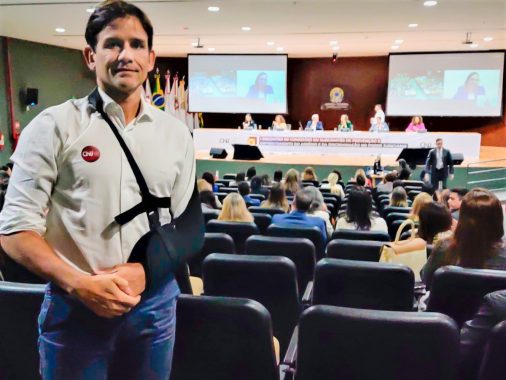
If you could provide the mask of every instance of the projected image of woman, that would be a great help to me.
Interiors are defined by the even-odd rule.
[[[258,99],[265,99],[269,95],[273,94],[273,87],[267,84],[268,80],[267,72],[262,72],[258,74],[254,84],[250,88],[247,94],[247,98]]]
[[[480,75],[476,72],[471,72],[467,77],[464,85],[460,87],[454,97],[454,100],[465,100],[476,101],[478,96],[485,96],[485,88],[479,84],[480,82]]]

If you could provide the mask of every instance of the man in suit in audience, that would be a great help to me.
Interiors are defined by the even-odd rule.
[[[310,227],[314,226],[319,228],[325,241],[327,239],[326,228],[324,220],[321,218],[313,216],[308,216],[307,213],[310,208],[312,200],[307,192],[303,189],[298,191],[296,194],[292,204],[292,211],[288,214],[278,214],[273,216],[271,223],[283,227]]]
[[[453,159],[450,151],[443,148],[443,140],[439,137],[436,141],[436,147],[429,152],[426,162],[425,169],[426,174],[424,179],[427,183],[429,180],[429,172],[430,174],[430,180],[435,190],[439,188],[439,184],[441,181],[443,189],[447,187],[447,179],[453,180],[454,176]]]

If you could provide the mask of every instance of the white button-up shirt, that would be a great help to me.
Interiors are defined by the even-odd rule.
[[[43,236],[61,258],[80,270],[89,273],[127,262],[132,249],[141,236],[150,230],[145,212],[121,227],[114,221],[114,217],[141,202],[141,194],[132,170],[115,136],[101,116],[90,107],[87,98],[68,101],[60,105],[46,109],[33,120],[22,132],[18,146],[11,158],[14,163],[14,170],[10,179],[3,210],[0,215],[0,235],[29,230],[37,232]],[[122,108],[101,90],[104,109],[120,132],[145,177],[151,193],[160,197],[171,196],[173,213],[176,218],[184,211],[192,194],[195,180],[195,162],[193,141],[187,127],[182,122],[150,105],[143,98],[138,116],[126,126]],[[169,209],[160,209],[161,224],[170,223]]]

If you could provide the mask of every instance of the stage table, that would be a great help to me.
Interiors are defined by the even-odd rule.
[[[377,133],[373,132],[301,131],[297,130],[289,131],[255,130],[225,129],[194,129],[194,143],[197,151],[209,151],[212,147],[226,149],[229,154],[233,153],[232,144],[242,144],[257,145],[262,152],[268,154],[312,154],[342,156],[370,156],[379,154],[387,156],[398,156],[403,148],[427,148],[434,147],[437,138],[443,138],[444,146],[453,153],[462,153],[465,159],[477,160],[480,156],[481,133],[469,133],[431,132],[427,133],[405,132],[399,132]]]

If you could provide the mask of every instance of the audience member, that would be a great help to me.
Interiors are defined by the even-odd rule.
[[[389,201],[389,206],[396,207],[408,207],[407,196],[407,194],[405,190],[402,186],[399,186],[394,188],[391,194],[390,203]]]
[[[391,172],[387,174],[386,174],[383,179],[381,183],[378,184],[376,188],[378,193],[391,193],[393,189],[393,182],[396,180],[397,176],[395,172]]]
[[[355,175],[353,179],[357,184],[359,186],[365,186],[370,187],[371,185],[371,181],[368,179],[364,169],[361,168],[356,170]]]
[[[433,201],[432,197],[428,193],[422,192],[415,197],[415,198],[413,202],[411,213],[409,214],[408,218],[412,220],[416,223],[418,223],[420,210],[422,206],[428,203],[432,203]]]
[[[349,192],[346,212],[346,216],[338,219],[336,226],[336,230],[343,229],[348,229],[368,231],[379,231],[388,232],[387,224],[384,219],[372,216],[372,202],[371,195],[365,191],[357,190],[353,190]]]
[[[465,188],[454,188],[450,190],[450,192],[448,202],[448,206],[452,215],[452,218],[458,221],[459,219],[459,214],[462,201],[462,199],[468,192],[469,191]]]
[[[339,170],[335,170],[337,169],[333,170],[332,171],[332,172],[338,175],[338,182],[341,182],[343,179],[343,177]]]
[[[251,180],[255,175],[256,177],[256,169],[253,165],[252,167],[248,168],[246,172],[246,179],[247,181],[251,181]]]
[[[273,182],[280,183],[282,182],[283,176],[283,172],[281,170],[277,170],[274,172],[273,181]]]
[[[249,195],[251,191],[250,189],[250,185],[245,181],[238,183],[238,191],[248,206],[249,205],[254,206],[259,206],[261,202],[257,199],[253,198]]]
[[[302,181],[318,181],[314,168],[309,166],[305,168],[302,174]]]
[[[219,209],[219,207],[216,201],[216,197],[213,192],[212,192],[208,190],[204,190],[199,192],[199,196],[202,208],[203,211],[208,210],[214,210]]]
[[[369,130],[369,132],[389,132],[389,128],[387,123],[383,121],[382,121],[380,117],[376,117],[373,124],[371,126]]]
[[[311,204],[307,214],[321,218],[325,222],[326,228],[327,236],[331,236],[334,230],[334,228],[330,220],[330,215],[328,211],[322,194],[316,187],[312,186],[308,186],[301,190],[309,196],[311,200]]]
[[[251,193],[254,194],[260,194],[267,198],[269,194],[269,190],[264,188],[262,188],[262,178],[258,176],[254,176],[251,180],[250,183]]]
[[[449,189],[445,189],[443,190],[435,190],[433,197],[433,198],[436,202],[441,204],[447,208],[449,209],[448,201],[449,199],[450,194],[450,190]]]
[[[504,234],[503,221],[503,213],[500,201],[493,193],[486,189],[478,188],[470,191],[463,197],[460,212],[460,218],[453,237],[441,241],[436,245],[429,259],[422,272],[422,278],[426,285],[430,289],[433,273],[440,267],[447,265],[456,265],[467,268],[506,270],[506,250],[502,239]],[[431,218],[430,225],[435,222]]]
[[[315,216],[308,216],[307,213],[309,211],[312,201],[308,194],[303,190],[299,190],[296,194],[293,202],[292,203],[292,211],[288,214],[278,214],[273,216],[272,223],[283,227],[308,227],[315,226],[319,228],[325,241],[327,238],[325,222],[322,219]]]
[[[204,172],[201,178],[206,181],[210,184],[213,192],[217,192],[218,190],[218,186],[216,186],[215,181],[214,175],[210,172]]]
[[[262,186],[271,186],[272,184],[272,180],[271,182],[270,178],[268,174],[263,174],[261,177],[261,182]]]
[[[236,176],[235,180],[231,181],[229,184],[229,186],[236,186],[241,182],[245,181],[246,179],[246,175],[244,172],[240,172],[236,174]]]
[[[229,193],[225,198],[223,202],[223,206],[221,211],[218,217],[218,220],[226,221],[241,222],[253,222],[254,218],[247,208],[244,200],[239,193]]]
[[[335,172],[331,172],[327,177],[328,183],[325,183],[320,186],[321,189],[329,189],[331,194],[335,194],[339,196],[342,199],[344,199],[345,195],[344,191],[341,185],[338,183],[339,177]]]
[[[411,170],[408,165],[406,161],[407,160],[401,159],[398,160],[399,167],[397,171],[398,173],[398,179],[401,180],[409,180],[411,175]]]
[[[272,187],[270,191],[269,195],[267,199],[261,203],[261,207],[266,208],[271,208],[280,209],[288,213],[290,207],[288,201],[286,197],[285,192],[283,185],[279,183],[275,183]]]
[[[434,202],[430,202],[421,206],[419,213],[419,217],[418,236],[423,239],[429,244],[432,244],[445,238],[451,236],[452,219],[448,209],[442,205]]]
[[[284,181],[284,184],[286,195],[290,196],[291,195],[295,195],[300,189],[300,180],[298,171],[294,169],[289,169],[286,174]]]
[[[414,116],[405,131],[408,132],[415,132],[426,131],[425,125],[424,125],[422,116]]]
[[[214,208],[219,208],[221,207],[221,203],[218,198],[214,193],[212,190],[212,187],[210,183],[204,179],[200,179],[198,180],[197,181],[197,186],[199,194],[201,194],[205,192],[210,192],[213,194],[214,202],[212,202],[213,209]],[[201,203],[205,203],[201,200],[204,198],[206,199],[210,196],[207,194],[203,194],[205,195],[200,195]],[[212,203],[206,202],[207,203],[211,204]]]

